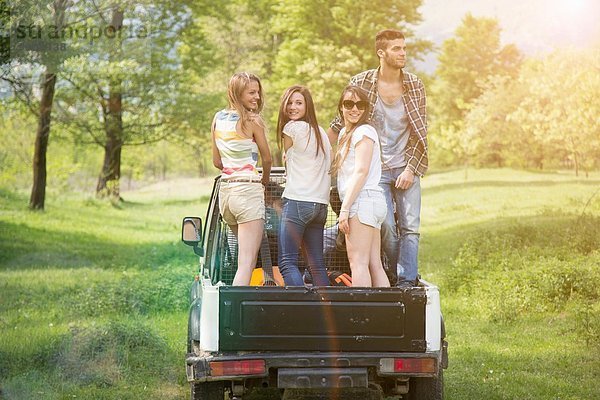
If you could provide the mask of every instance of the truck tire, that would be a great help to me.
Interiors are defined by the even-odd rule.
[[[224,382],[203,382],[201,383],[191,383],[191,400],[224,400]]]
[[[408,400],[444,400],[443,368],[440,368],[437,377],[427,378],[411,378],[409,386]]]

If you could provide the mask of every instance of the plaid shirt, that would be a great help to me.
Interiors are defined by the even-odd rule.
[[[428,162],[427,125],[426,101],[426,95],[424,86],[421,80],[415,75],[409,72],[403,71],[403,98],[411,129],[408,143],[405,149],[405,158],[410,169],[417,175],[422,177],[428,169]],[[351,78],[350,84],[361,87],[368,92],[371,108],[369,117],[369,121],[373,118],[375,111],[375,105],[378,99],[377,92],[378,68],[365,71]],[[343,122],[339,115],[329,124],[332,130],[337,134],[343,127]]]

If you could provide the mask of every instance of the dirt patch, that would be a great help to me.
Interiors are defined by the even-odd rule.
[[[214,177],[208,177],[204,178],[179,178],[156,182],[139,188],[135,190],[120,192],[125,199],[133,201],[143,201],[149,199],[161,199],[186,200],[197,199],[211,194],[214,180]]]

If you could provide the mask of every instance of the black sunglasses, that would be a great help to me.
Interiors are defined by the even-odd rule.
[[[368,103],[367,101],[360,100],[356,102],[355,102],[351,100],[345,100],[342,102],[342,106],[347,110],[352,110],[355,105],[359,111],[363,111],[367,109]]]

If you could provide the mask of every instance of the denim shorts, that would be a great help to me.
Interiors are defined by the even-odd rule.
[[[349,219],[356,215],[361,223],[375,228],[379,230],[387,214],[387,205],[382,191],[377,190],[365,189],[360,192],[357,198],[350,208],[349,213]]]
[[[229,225],[232,226],[260,219],[265,219],[265,207],[264,190],[263,185],[258,182],[233,182],[221,181],[219,189],[219,209],[224,221]]]

